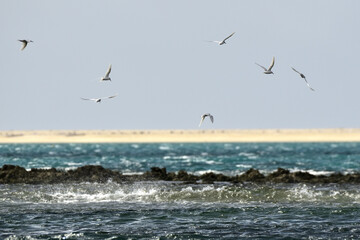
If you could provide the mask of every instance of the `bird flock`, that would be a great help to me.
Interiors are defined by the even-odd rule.
[[[275,74],[272,70],[275,64],[275,57],[273,57],[269,67],[267,68],[255,62],[255,64],[262,68],[263,68],[264,72],[262,73],[267,74]],[[103,99],[110,99],[114,98],[118,95],[116,93],[115,95],[97,98],[85,98],[81,97],[82,100],[92,101],[96,103],[100,103]],[[110,74],[112,69],[112,65],[110,64],[108,69],[104,77],[101,77],[100,82],[109,81],[111,81]],[[301,78],[303,78],[306,84],[311,91],[316,91],[310,85],[307,80],[304,74],[298,71],[293,67],[290,68],[295,72],[300,75]],[[214,123],[214,117],[213,115],[209,113],[204,113],[206,114],[201,115],[201,119],[199,125],[200,128],[206,117],[210,118],[211,123]],[[222,40],[220,41],[218,40],[206,41],[216,43],[219,45],[224,45],[228,39],[232,37],[235,33],[235,31],[228,36]],[[33,43],[33,41],[31,40],[21,39],[23,40],[19,40],[22,44],[20,51],[21,50],[22,51],[27,47],[29,43]]]

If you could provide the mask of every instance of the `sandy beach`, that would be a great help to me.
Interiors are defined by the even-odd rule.
[[[0,143],[124,143],[175,142],[352,142],[360,141],[360,129],[267,129],[265,130],[260,129],[256,130],[44,130],[22,131],[18,130],[8,131],[0,131]]]

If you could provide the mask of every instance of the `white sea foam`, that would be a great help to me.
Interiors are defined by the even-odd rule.
[[[168,145],[161,145],[160,147],[159,145],[159,150],[165,150],[163,151],[170,150],[170,146]]]
[[[329,176],[330,175],[336,172],[331,171],[319,170],[313,170],[311,169],[307,170],[296,168],[292,168],[288,170],[291,172],[297,172],[301,171],[304,172],[308,172],[308,173],[316,176],[323,175]]]
[[[124,172],[121,174],[126,175],[140,175],[144,173],[145,172]]]
[[[202,175],[208,173],[210,173],[221,174],[222,172],[214,170],[202,170],[198,171],[195,171],[194,174],[197,175]]]
[[[308,184],[268,185],[244,185],[238,186],[230,184],[221,184],[185,185],[177,183],[159,182],[142,182],[131,184],[119,184],[111,182],[99,184],[90,183],[33,186],[29,185],[21,186],[15,186],[15,189],[5,186],[9,188],[8,190],[2,189],[0,193],[0,202],[27,203],[67,204],[113,202],[116,203],[143,203],[150,204],[156,202],[176,202],[180,203],[199,202],[211,204],[215,202],[224,203],[241,203],[248,204],[255,203],[272,202],[276,203],[283,202],[346,203],[360,203],[360,190],[356,187],[349,187],[345,188],[339,185],[323,185],[319,186]]]
[[[159,189],[156,187],[143,187],[136,185],[123,188],[118,185],[117,188],[112,188],[117,185],[114,185],[110,188],[103,186],[105,185],[95,184],[97,188],[87,188],[86,185],[82,185],[84,188],[77,189],[71,188],[67,190],[61,189],[52,193],[49,202],[66,203],[81,203],[104,202],[117,202],[140,201],[146,201],[149,196],[155,196],[158,192]]]
[[[65,163],[69,166],[82,166],[83,164],[83,163],[69,162]]]
[[[244,164],[237,164],[236,167],[241,168],[252,168],[253,166],[252,165]]]
[[[243,156],[249,159],[253,159],[251,160],[256,159],[259,157],[253,153],[242,152],[237,155],[239,156]]]
[[[75,170],[79,167],[72,166],[74,167],[65,167],[64,170],[67,171],[71,170]]]

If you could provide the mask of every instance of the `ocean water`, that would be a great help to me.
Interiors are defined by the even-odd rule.
[[[27,184],[0,185],[0,239],[250,239],[360,239],[360,186],[355,184],[266,184],[244,183],[234,185],[222,182],[211,184],[184,184],[180,182],[140,182],[129,184],[109,183],[52,184],[26,185]],[[166,167],[168,171],[185,170],[195,174],[199,174],[210,171],[232,175],[240,174],[251,168],[255,168],[266,174],[280,167],[295,171],[307,171],[313,174],[330,174],[336,172],[348,173],[360,171],[360,143],[215,143],[193,144],[187,144],[0,144],[0,165],[13,164],[28,168],[48,168],[71,169],[90,164],[102,165],[103,167],[121,171],[125,174],[143,173],[153,167]]]

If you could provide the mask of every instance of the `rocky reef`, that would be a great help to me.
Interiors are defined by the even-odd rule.
[[[298,171],[296,172],[291,172],[285,169],[279,168],[275,171],[265,176],[256,169],[250,169],[241,175],[231,176],[209,172],[201,175],[194,175],[182,170],[176,172],[167,172],[166,168],[153,167],[148,171],[142,174],[134,175],[124,175],[118,171],[103,168],[102,166],[87,165],[76,169],[67,171],[55,169],[32,169],[28,171],[23,167],[11,165],[4,165],[0,170],[0,184],[17,184],[21,183],[28,184],[52,184],[61,183],[84,182],[105,182],[110,181],[121,183],[140,181],[180,181],[186,183],[204,183],[223,182],[238,183],[242,182],[271,183],[343,183],[360,184],[360,173],[345,174],[337,173],[329,175],[313,175],[307,172]]]

